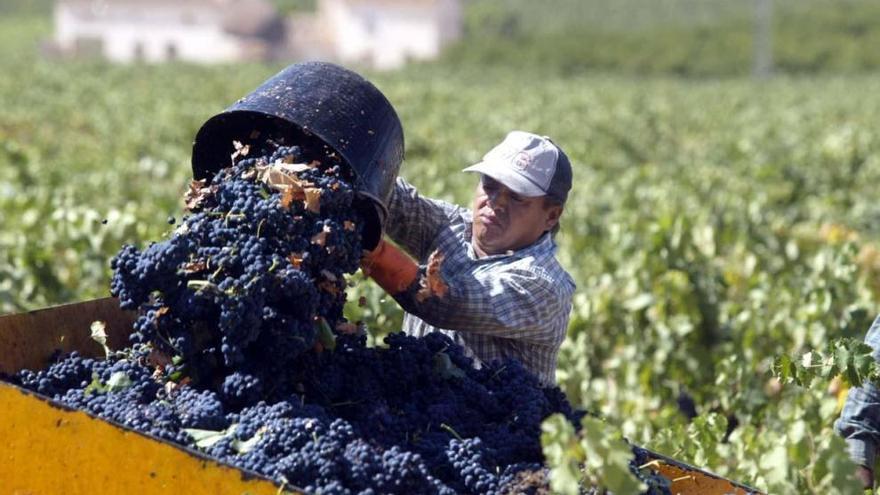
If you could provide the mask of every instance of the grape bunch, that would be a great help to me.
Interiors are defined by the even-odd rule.
[[[210,183],[194,181],[187,196],[188,214],[170,236],[141,250],[127,244],[112,261],[111,294],[119,298],[122,308],[139,310],[132,337],[133,343],[148,344],[173,361],[164,371],[219,390],[238,389],[259,397],[265,377],[282,370],[301,353],[313,347],[321,320],[331,328],[344,321],[341,313],[345,300],[345,274],[356,271],[361,254],[362,218],[353,204],[355,196],[350,175],[332,154],[299,146],[267,146],[263,153],[248,153],[240,146],[234,165],[220,171]],[[254,362],[272,363],[252,370]],[[222,379],[235,373],[238,378]]]

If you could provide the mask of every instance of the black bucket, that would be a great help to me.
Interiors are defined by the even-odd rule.
[[[358,199],[357,207],[363,211],[368,223],[363,244],[370,249],[378,244],[387,213],[387,204],[403,158],[404,141],[401,123],[392,105],[377,88],[358,74],[337,65],[321,62],[307,62],[289,66],[265,82],[252,92],[222,112],[206,121],[197,133],[193,146],[192,159],[193,176],[197,179],[211,179],[216,172],[231,164],[230,157],[235,151],[233,140],[252,145],[266,136],[284,136],[288,144],[298,144],[307,141],[317,141],[335,151],[354,173]]]

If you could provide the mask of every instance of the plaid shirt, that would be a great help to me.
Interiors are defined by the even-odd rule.
[[[856,463],[873,469],[875,460],[877,447],[880,442],[880,388],[875,384],[866,382],[860,387],[854,387],[850,389],[839,419],[835,423],[835,430],[846,439],[850,456]],[[870,327],[864,341],[874,349],[873,358],[880,361],[880,316],[878,316]]]
[[[566,335],[575,283],[554,257],[556,246],[550,234],[546,232],[536,243],[517,251],[477,258],[471,243],[472,227],[472,212],[445,202],[421,197],[414,188],[399,177],[390,202],[386,234],[423,265],[435,249],[444,255],[440,274],[450,289],[443,297],[430,297],[420,302],[415,299],[413,287],[395,298],[407,313],[404,320],[404,330],[408,335],[423,336],[433,331],[443,332],[459,344],[479,363],[510,357],[518,359],[546,385],[554,385],[557,354]]]

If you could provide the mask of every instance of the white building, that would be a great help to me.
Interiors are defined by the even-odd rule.
[[[291,44],[295,52],[306,58],[330,58],[345,63],[363,64],[380,69],[390,69],[400,67],[409,60],[425,60],[437,57],[444,45],[459,38],[461,34],[461,8],[459,0],[318,0],[316,13],[296,16],[289,29],[292,35]]]
[[[266,59],[271,57],[277,46],[283,43],[284,26],[273,5],[266,0],[60,0],[55,5],[54,16],[55,26],[54,49],[64,55],[99,55],[111,60],[121,62],[141,61],[152,62],[179,60],[208,63]]]

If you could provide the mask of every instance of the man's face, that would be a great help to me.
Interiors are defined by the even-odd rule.
[[[499,254],[525,247],[537,241],[545,231],[552,229],[558,221],[562,211],[562,206],[546,206],[545,197],[524,197],[512,191],[499,182],[487,176],[483,175],[476,189],[473,204],[473,227],[472,242],[477,255],[481,257],[486,255]]]

